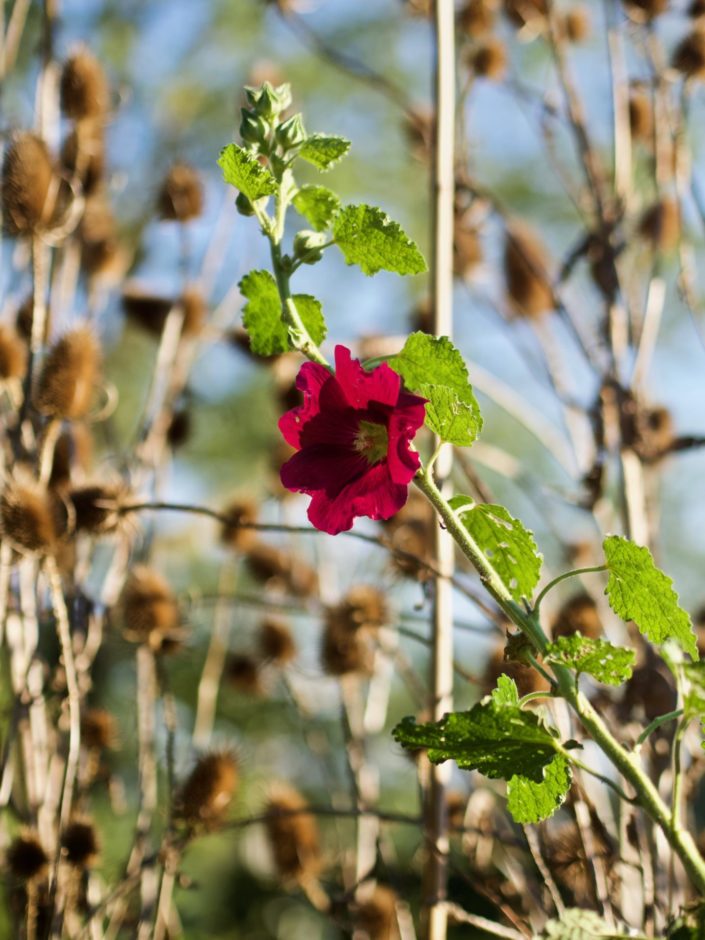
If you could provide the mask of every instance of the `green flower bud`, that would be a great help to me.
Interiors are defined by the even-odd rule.
[[[269,125],[264,118],[245,109],[241,109],[242,117],[240,127],[240,133],[242,140],[246,143],[259,145],[266,141],[269,130]]]
[[[293,241],[294,257],[303,263],[308,264],[314,264],[320,260],[323,254],[322,246],[326,243],[327,239],[326,234],[308,230],[302,230],[296,234]]]
[[[275,139],[285,152],[299,146],[306,140],[307,134],[303,124],[302,115],[296,114],[285,121],[277,127],[275,134]]]
[[[275,118],[291,104],[291,93],[288,83],[274,88],[269,82],[265,82],[260,88],[246,88],[245,91],[248,105],[258,115],[268,119]]]
[[[243,193],[239,193],[235,201],[235,205],[238,212],[240,214],[247,217],[254,215],[254,210],[251,201]]]

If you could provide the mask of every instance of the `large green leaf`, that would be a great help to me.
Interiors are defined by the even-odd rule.
[[[316,231],[324,231],[329,228],[332,221],[341,206],[338,196],[328,188],[321,186],[307,185],[300,188],[293,199],[293,205],[298,212],[305,217]]]
[[[574,908],[570,908],[563,911],[559,918],[550,920],[546,924],[543,931],[536,940],[629,940],[630,936],[637,940],[647,940],[641,935],[636,937],[631,933],[621,931],[614,928],[593,911]]]
[[[673,581],[656,567],[649,550],[619,536],[609,536],[604,541],[603,546],[609,575],[606,591],[612,610],[624,620],[632,620],[646,637],[657,645],[672,638],[695,659],[699,658],[696,639],[689,615],[678,603],[678,595],[672,588]]]
[[[242,278],[239,285],[240,291],[247,301],[243,309],[243,322],[250,338],[251,349],[256,355],[269,356],[286,352],[292,348],[289,338],[289,331],[281,316],[281,302],[276,283],[271,273],[265,270],[256,270],[249,273]],[[326,328],[320,302],[313,297],[301,294],[292,296],[298,312],[309,334],[315,343],[319,344],[325,338]]]
[[[572,774],[569,762],[563,755],[558,754],[543,769],[543,781],[536,782],[523,775],[516,775],[510,778],[507,784],[507,806],[515,822],[525,825],[537,823],[550,817],[564,801],[572,782]]]
[[[373,275],[381,269],[403,275],[424,273],[427,269],[425,259],[414,242],[404,232],[399,224],[395,222],[379,208],[363,204],[345,206],[336,216],[333,226],[333,236],[348,264],[357,264],[366,275]]]
[[[236,144],[232,143],[222,149],[218,162],[222,170],[225,182],[235,187],[252,201],[277,193],[278,185],[274,177],[268,169],[260,164],[254,155]]]
[[[635,655],[633,650],[614,646],[606,640],[589,638],[579,633],[575,633],[569,636],[561,636],[549,645],[544,655],[547,661],[564,665],[580,673],[589,674],[600,682],[616,686],[620,685],[631,677]]]
[[[469,380],[466,366],[461,354],[447,337],[437,338],[421,332],[415,332],[408,337],[402,350],[388,361],[389,366],[400,374],[407,388],[427,398],[426,413],[426,425],[443,440],[461,446],[467,446],[473,443],[482,429],[482,417]]]

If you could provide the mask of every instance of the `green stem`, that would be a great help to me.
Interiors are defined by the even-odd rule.
[[[534,605],[534,610],[537,614],[542,601],[549,591],[558,584],[565,580],[578,575],[589,573],[607,571],[607,565],[598,566],[581,568],[572,570],[562,574],[550,581],[542,590],[539,594]]]
[[[680,708],[657,717],[652,720],[642,732],[639,736],[634,746],[634,752],[637,753],[643,744],[654,731],[663,724],[680,717],[683,713],[683,709]]]
[[[637,800],[628,796],[625,792],[615,781],[593,769],[574,756],[572,752],[562,747],[558,750],[571,764],[597,779],[598,779],[616,792],[619,797],[626,802],[633,805]]]

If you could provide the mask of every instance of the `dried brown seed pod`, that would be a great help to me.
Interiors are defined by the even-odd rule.
[[[260,664],[253,656],[242,653],[232,653],[227,657],[224,667],[224,675],[227,682],[241,693],[254,696],[261,695],[263,691],[260,673]]]
[[[61,156],[61,164],[69,176],[78,178],[85,196],[90,196],[98,193],[105,177],[105,142],[102,128],[92,122],[77,125],[67,136],[62,147]]]
[[[692,0],[687,11],[688,16],[695,19],[705,16],[705,0]]]
[[[683,39],[674,50],[671,62],[673,68],[683,74],[686,78],[700,80],[705,79],[705,30],[697,27]]]
[[[75,530],[89,533],[96,536],[109,534],[117,530],[122,520],[120,510],[125,501],[125,488],[121,485],[95,484],[71,488],[68,497],[73,512]]]
[[[500,643],[495,649],[487,663],[483,679],[483,690],[488,694],[495,689],[500,675],[506,675],[515,681],[520,696],[537,691],[544,691],[549,689],[549,684],[535,668],[516,662],[505,660],[505,648],[504,643]]]
[[[168,427],[166,438],[169,446],[175,449],[186,444],[191,437],[193,424],[191,411],[186,408],[180,408],[174,412]]]
[[[565,13],[560,24],[561,31],[565,36],[569,42],[576,44],[583,42],[590,38],[592,27],[589,11],[585,6],[577,6]]]
[[[203,189],[199,174],[194,168],[185,163],[175,163],[169,170],[160,190],[157,201],[159,213],[162,219],[175,221],[186,222],[201,215],[203,210]]]
[[[78,327],[67,333],[52,346],[42,364],[38,379],[34,400],[35,405],[41,413],[54,418],[75,419],[86,417],[93,403],[96,385],[99,377],[100,348],[93,332],[87,327]]]
[[[258,540],[257,530],[246,527],[255,524],[259,521],[258,505],[252,500],[243,498],[239,498],[231,501],[221,513],[227,521],[223,522],[221,526],[220,537],[222,544],[237,551],[247,551],[255,546]]]
[[[567,636],[577,633],[595,639],[601,637],[603,633],[603,626],[595,602],[589,594],[583,592],[575,595],[563,604],[554,619],[551,628],[552,637]]]
[[[467,0],[459,10],[457,16],[457,22],[459,31],[471,37],[476,38],[490,31],[494,25],[497,7],[497,3],[492,0]]]
[[[370,940],[399,940],[399,934],[397,918],[397,894],[390,888],[381,884],[377,884],[369,897],[356,904],[355,917],[356,926],[365,932]]]
[[[106,710],[101,708],[90,708],[83,711],[81,715],[81,744],[88,749],[100,751],[114,747],[117,739],[117,724],[114,716]]]
[[[471,59],[471,66],[477,76],[497,81],[502,79],[506,73],[507,63],[506,49],[503,42],[496,37],[490,36],[481,43],[474,52]]]
[[[505,14],[513,25],[520,29],[526,26],[530,25],[535,28],[543,25],[548,13],[548,9],[546,0],[503,0],[503,9]]]
[[[668,0],[623,0],[624,6],[629,14],[641,22],[650,22],[665,11],[668,6]]]
[[[92,119],[103,117],[109,108],[109,85],[102,66],[96,57],[85,47],[79,47],[64,63],[60,80],[60,95],[61,107],[66,117],[73,120]]]
[[[127,580],[122,592],[120,603],[125,636],[129,640],[140,643],[146,643],[154,650],[160,651],[168,640],[178,635],[180,622],[180,612],[174,595],[165,579],[153,569],[142,565],[133,570]]]
[[[324,622],[320,658],[322,670],[327,674],[336,677],[354,673],[366,676],[371,674],[373,667],[372,649],[368,632],[364,629],[351,630],[337,618],[327,615]]]
[[[71,821],[61,835],[62,851],[69,863],[79,868],[87,868],[94,862],[99,852],[99,844],[97,834],[93,823],[88,819],[82,818]]]
[[[514,312],[523,317],[538,317],[554,309],[555,302],[548,272],[548,256],[537,235],[522,223],[514,222],[506,227],[503,261],[507,295]]]
[[[19,379],[24,378],[27,362],[27,346],[17,331],[13,327],[0,323],[0,380]]]
[[[176,819],[190,826],[199,825],[209,827],[217,826],[224,818],[235,794],[239,783],[239,773],[237,759],[232,751],[215,751],[204,754],[200,757],[179,790],[175,798],[174,813]]]
[[[280,875],[285,878],[300,880],[313,876],[320,870],[322,863],[318,827],[314,816],[301,812],[307,809],[308,803],[295,789],[281,785],[272,792],[266,807],[266,830],[275,865]]]
[[[637,88],[631,91],[629,102],[629,118],[631,134],[635,140],[650,141],[653,130],[653,119],[651,102],[647,93],[642,89]]]
[[[637,228],[638,234],[650,244],[652,250],[667,253],[673,250],[677,246],[681,231],[680,205],[675,199],[665,198],[648,207],[640,217]]]
[[[634,451],[646,462],[656,460],[668,453],[675,439],[675,428],[672,414],[665,406],[642,406],[637,409],[636,420],[636,434],[634,442]]]
[[[5,856],[5,865],[14,877],[22,881],[29,881],[38,878],[46,872],[48,864],[48,857],[43,848],[37,833],[28,831],[23,834],[14,838],[7,850]]]
[[[429,502],[419,493],[411,490],[407,502],[398,513],[384,524],[392,548],[397,550],[400,554],[390,554],[390,563],[394,570],[404,576],[422,580],[428,576],[428,571],[422,563],[431,559],[433,552],[433,539],[435,524],[434,512]]]
[[[296,645],[288,625],[284,621],[272,617],[268,617],[260,623],[258,630],[258,643],[259,649],[264,659],[272,661],[277,665],[282,666],[294,659],[297,653]]]
[[[370,585],[361,584],[351,587],[338,604],[328,608],[326,615],[327,620],[335,621],[341,630],[347,632],[354,632],[360,629],[369,629],[374,630],[388,623],[390,618],[389,609],[385,595],[378,589]]]
[[[163,330],[167,317],[174,304],[173,298],[151,294],[141,289],[137,284],[129,283],[124,286],[121,298],[123,307],[129,319],[133,321],[153,335],[160,336]]]
[[[25,480],[20,478],[9,482],[0,495],[0,529],[3,537],[7,539],[20,550],[50,554],[56,550],[60,535],[64,528],[60,503],[51,492],[38,483],[30,479]]]
[[[30,235],[45,225],[52,215],[58,191],[58,182],[49,150],[44,141],[34,134],[25,131],[14,135],[5,154],[2,169],[2,204],[4,229],[11,236]]]
[[[83,216],[78,232],[81,243],[81,261],[85,269],[91,276],[109,279],[116,274],[122,274],[125,266],[125,257],[119,241],[115,219],[109,204],[101,191],[86,200]]]
[[[260,541],[256,541],[245,550],[245,558],[248,569],[254,578],[271,586],[277,586],[288,591],[296,597],[312,597],[318,592],[318,576],[312,567],[292,553]]]

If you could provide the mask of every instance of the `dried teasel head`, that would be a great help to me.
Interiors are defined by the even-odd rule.
[[[127,491],[122,484],[92,484],[72,488],[67,495],[73,514],[74,530],[97,536],[113,533],[119,528],[125,517],[121,513],[121,507],[126,503]]]
[[[65,116],[73,120],[102,118],[108,110],[110,102],[109,85],[104,71],[98,59],[85,46],[76,49],[63,65],[60,81],[60,98],[62,110]]]
[[[389,622],[390,614],[386,597],[380,590],[370,585],[362,584],[351,587],[338,604],[329,608],[326,615],[328,620],[336,620],[341,631],[352,632],[362,629],[376,630]]]
[[[326,674],[335,677],[352,674],[363,676],[370,676],[373,670],[373,652],[369,631],[365,629],[350,630],[347,624],[329,610],[324,620],[320,654],[321,667]]]
[[[636,415],[636,433],[633,445],[635,451],[644,462],[654,461],[666,455],[670,450],[675,439],[675,427],[672,414],[669,409],[663,406],[654,406],[638,405]]]
[[[629,101],[629,119],[631,135],[635,140],[650,141],[653,130],[653,118],[651,101],[646,91],[640,87],[636,87],[631,90]]]
[[[87,818],[77,818],[70,822],[61,835],[61,841],[62,853],[70,864],[78,868],[84,869],[92,865],[99,853],[99,843],[97,833],[93,822]]]
[[[230,501],[221,514],[225,518],[221,525],[220,538],[222,544],[236,551],[246,551],[254,547],[258,540],[257,531],[247,526],[258,524],[259,513],[257,504],[252,500],[245,498],[238,498]]]
[[[161,335],[169,313],[175,304],[172,298],[148,293],[135,283],[127,283],[124,288],[121,297],[122,304],[128,318],[150,333],[157,336]]]
[[[77,125],[67,136],[61,149],[61,165],[69,176],[77,178],[81,185],[84,196],[96,195],[104,181],[106,156],[104,133],[101,127],[91,122]]]
[[[46,873],[48,866],[48,858],[37,833],[29,830],[14,838],[5,853],[5,865],[13,877],[21,881],[30,881],[40,878]]]
[[[398,896],[390,887],[377,883],[369,896],[355,904],[354,911],[354,919],[357,928],[365,932],[369,940],[397,940],[400,936],[398,929],[397,914],[397,906]]]
[[[648,242],[652,250],[667,253],[673,250],[677,246],[681,231],[681,219],[679,203],[675,199],[665,198],[648,207],[642,214],[638,222],[637,230],[639,235]]]
[[[254,656],[244,653],[232,653],[227,656],[224,666],[224,677],[228,684],[238,691],[246,695],[258,696],[263,693],[260,664]]]
[[[18,475],[15,479],[9,481],[0,495],[0,531],[3,537],[19,550],[31,553],[51,554],[56,551],[60,538],[65,530],[65,512],[61,503],[52,492],[31,478]]]
[[[578,633],[595,640],[603,635],[603,625],[595,602],[589,594],[582,592],[572,597],[562,605],[555,617],[551,626],[551,634],[554,639],[560,636],[567,636]]]
[[[408,501],[397,514],[384,523],[391,547],[397,553],[390,553],[390,563],[393,569],[403,576],[423,580],[428,577],[428,569],[422,564],[431,560],[433,552],[433,540],[435,525],[434,512],[429,502],[415,490],[410,492]]]
[[[692,0],[687,11],[688,16],[696,20],[704,16],[705,16],[705,0]]]
[[[256,541],[245,550],[245,561],[250,574],[257,580],[269,586],[287,590],[296,597],[314,597],[318,590],[318,577],[316,571],[303,560],[291,552],[260,541]]]
[[[624,7],[629,15],[639,22],[650,22],[657,17],[666,11],[668,7],[668,0],[623,0]]]
[[[110,282],[123,276],[127,266],[127,256],[119,240],[116,222],[111,208],[101,189],[100,190],[86,200],[82,219],[78,231],[81,247],[81,262],[86,272],[93,278]]]
[[[121,595],[120,604],[125,637],[134,642],[148,644],[154,651],[160,651],[168,644],[180,635],[180,613],[176,599],[167,581],[154,569],[144,566],[139,566],[132,571],[126,582]]]
[[[185,445],[192,435],[193,427],[192,413],[190,409],[186,407],[181,407],[174,411],[169,424],[166,435],[167,442],[171,448],[176,449]]]
[[[272,617],[268,617],[259,624],[257,635],[258,648],[263,658],[274,663],[279,666],[285,665],[294,659],[297,654],[297,648],[289,626],[285,621]]]
[[[200,177],[196,170],[188,164],[179,162],[173,165],[169,170],[163,182],[159,193],[157,202],[159,214],[162,219],[182,222],[186,222],[201,215],[203,210],[203,189]]]
[[[470,65],[477,76],[496,81],[500,80],[505,76],[507,65],[507,55],[504,43],[496,37],[490,36],[482,41],[475,50],[470,59]]]
[[[239,783],[239,769],[235,754],[228,750],[208,752],[199,757],[192,770],[179,789],[175,797],[174,812],[176,820],[191,827],[202,826],[209,828],[219,825],[223,820],[234,797]]]
[[[34,404],[41,413],[53,418],[76,419],[85,417],[90,410],[94,400],[96,386],[99,376],[100,348],[94,333],[87,327],[79,327],[67,333],[51,347],[41,367],[34,398]]]
[[[507,296],[513,310],[518,316],[532,318],[539,317],[554,309],[555,302],[548,272],[548,257],[545,249],[536,234],[522,223],[514,222],[506,227],[503,264]]]
[[[1,191],[4,229],[10,236],[24,236],[32,234],[46,225],[52,216],[58,192],[58,181],[51,156],[45,142],[35,134],[23,132],[14,135],[5,153],[2,169],[2,182]]]
[[[689,79],[698,80],[705,78],[705,29],[698,27],[682,39],[673,52],[671,63],[673,67],[685,77]]]
[[[14,327],[0,323],[0,381],[24,378],[27,364],[27,345]]]
[[[273,788],[265,809],[266,817],[266,830],[275,865],[281,877],[299,881],[316,875],[322,867],[322,862],[318,827],[314,816],[304,813],[309,804],[298,791],[289,786],[279,785]]]
[[[589,11],[585,6],[576,6],[564,14],[560,22],[560,31],[570,43],[577,44],[584,42],[591,37],[592,26]]]
[[[81,718],[81,744],[88,749],[98,751],[113,748],[117,740],[117,725],[115,717],[107,709],[97,708],[89,708],[82,711]]]
[[[474,38],[481,36],[493,28],[495,21],[497,9],[497,0],[468,0],[461,7],[457,14],[457,24],[459,32]]]

